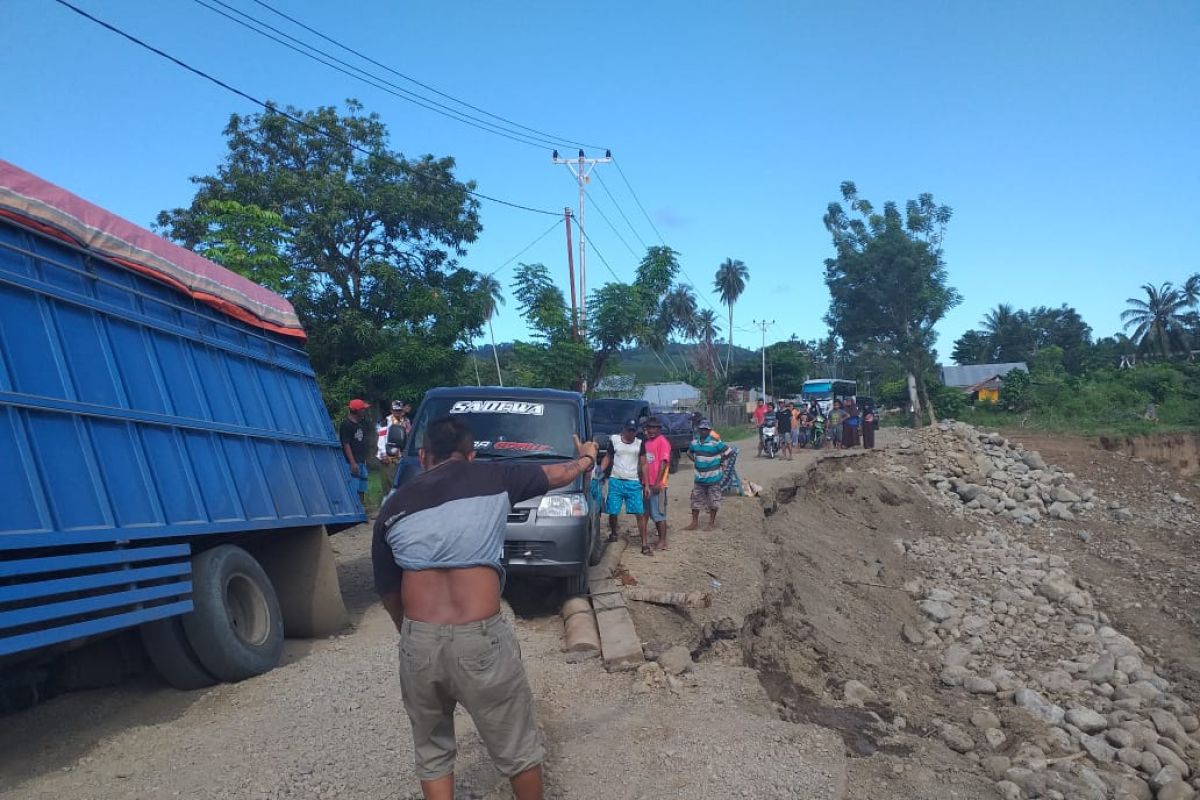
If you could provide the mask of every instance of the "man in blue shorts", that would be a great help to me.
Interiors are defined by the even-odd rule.
[[[610,534],[607,541],[612,542],[618,541],[618,518],[623,506],[626,513],[635,516],[640,536],[643,555],[653,555],[648,540],[648,528],[644,513],[648,490],[646,479],[646,452],[644,440],[637,437],[638,421],[631,419],[625,422],[621,433],[611,435],[602,455],[602,470],[610,475],[605,513],[609,515]]]

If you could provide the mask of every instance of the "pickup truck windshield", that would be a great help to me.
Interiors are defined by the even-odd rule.
[[[605,425],[619,424],[631,418],[636,418],[640,409],[644,406],[642,402],[635,400],[605,399],[591,400],[590,407],[591,418],[594,423]]]
[[[572,457],[574,453],[573,435],[579,433],[577,406],[559,401],[530,401],[503,399],[470,399],[436,398],[423,403],[418,413],[409,447],[409,455],[415,455],[424,437],[424,429],[430,420],[445,416],[460,416],[473,433],[477,458],[493,458],[535,455],[539,458],[552,457]]]

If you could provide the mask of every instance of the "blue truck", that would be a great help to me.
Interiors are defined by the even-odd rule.
[[[149,659],[168,682],[185,690],[250,677],[277,665],[285,635],[326,635],[346,623],[328,533],[365,521],[304,347],[303,330],[286,300],[0,159],[0,686],[86,641],[136,627]]]

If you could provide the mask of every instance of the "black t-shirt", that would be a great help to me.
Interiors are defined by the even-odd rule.
[[[367,437],[361,424],[348,418],[339,425],[339,439],[342,444],[349,444],[356,463],[365,463],[368,445]]]
[[[787,433],[791,431],[792,425],[792,416],[790,410],[786,409],[782,409],[775,412],[775,418],[777,422],[778,433]]]
[[[455,459],[416,476],[390,495],[381,508],[373,529],[372,560],[376,591],[381,595],[396,591],[400,586],[404,570],[445,569],[473,566],[491,566],[502,574],[501,557],[507,520],[512,504],[539,496],[549,491],[549,483],[541,465],[474,462]]]

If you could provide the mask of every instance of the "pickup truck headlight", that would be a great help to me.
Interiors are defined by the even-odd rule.
[[[568,493],[566,494],[547,494],[541,500],[537,512],[539,516],[556,517],[583,517],[587,515],[587,501],[585,495],[581,493]]]

